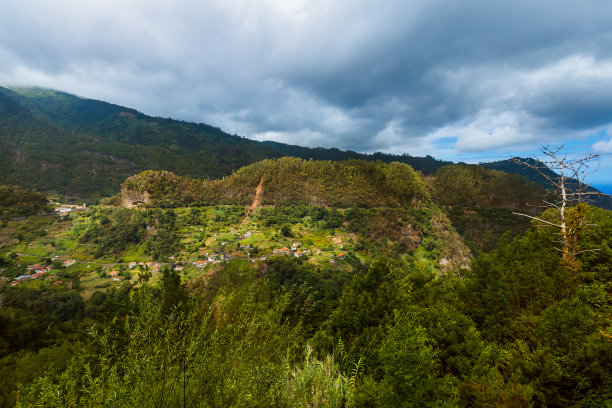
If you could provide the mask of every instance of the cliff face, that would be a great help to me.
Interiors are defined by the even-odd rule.
[[[149,193],[146,191],[137,191],[133,190],[123,187],[121,191],[120,202],[120,206],[127,208],[135,207],[141,204],[150,204],[151,202]]]

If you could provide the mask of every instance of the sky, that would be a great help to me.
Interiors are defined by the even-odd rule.
[[[612,185],[612,4],[607,0],[398,0],[373,1],[367,0],[87,0],[3,0],[0,24],[0,86],[28,85],[42,86],[134,108],[146,114],[211,124],[228,132],[261,141],[270,140],[306,146],[334,147],[362,152],[405,153],[457,161],[476,162],[506,159],[512,156],[539,156],[539,146],[565,144],[569,155],[600,154],[599,170],[590,176],[595,185]]]

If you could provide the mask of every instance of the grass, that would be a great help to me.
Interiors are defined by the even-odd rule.
[[[78,263],[67,269],[68,271],[77,273],[79,274],[88,273],[98,267],[98,265],[94,263]]]
[[[42,257],[34,255],[21,255],[19,263],[23,265],[34,264],[39,263],[42,259]]]
[[[130,244],[121,257],[127,262],[136,261],[140,261],[146,258],[144,245],[140,244],[141,245],[135,244]]]
[[[80,277],[80,288],[82,292],[83,298],[88,299],[92,295],[95,290],[104,289],[104,283],[110,283],[111,280],[107,278],[100,278],[96,272],[91,271]]]
[[[41,257],[51,257],[55,249],[53,246],[40,243],[32,243],[25,252],[28,254]]]

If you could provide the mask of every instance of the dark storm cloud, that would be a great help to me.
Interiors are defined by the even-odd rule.
[[[602,135],[594,147],[607,152],[612,109],[612,2],[600,0],[579,2],[561,1],[355,1],[160,1],[22,2],[7,0],[0,15],[0,81],[4,84],[29,84],[46,86],[135,107],[147,113],[210,123],[228,131],[261,140],[269,139],[311,146],[332,146],[355,150],[448,154],[492,150],[529,149],[547,141],[553,142]]]

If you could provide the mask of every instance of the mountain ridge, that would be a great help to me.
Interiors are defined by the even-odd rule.
[[[426,175],[433,174],[442,167],[454,163],[436,159],[430,155],[417,157],[406,154],[397,155],[378,152],[369,154],[334,148],[314,148],[291,145],[270,141],[260,142],[229,134],[214,126],[146,115],[134,109],[102,101],[80,97],[64,92],[35,87],[16,87],[11,89],[0,86],[0,139],[3,143],[0,149],[0,182],[90,200],[94,200],[117,193],[124,179],[147,170],[167,170],[179,175],[207,179],[214,179],[230,175],[241,168],[262,160],[290,156],[304,159],[340,161],[353,160],[378,161],[385,163],[398,162],[407,164]],[[547,188],[546,181],[528,174],[522,167],[507,161],[480,163],[482,167],[501,170],[511,174],[519,174]],[[592,203],[612,210],[612,199],[600,196]]]

